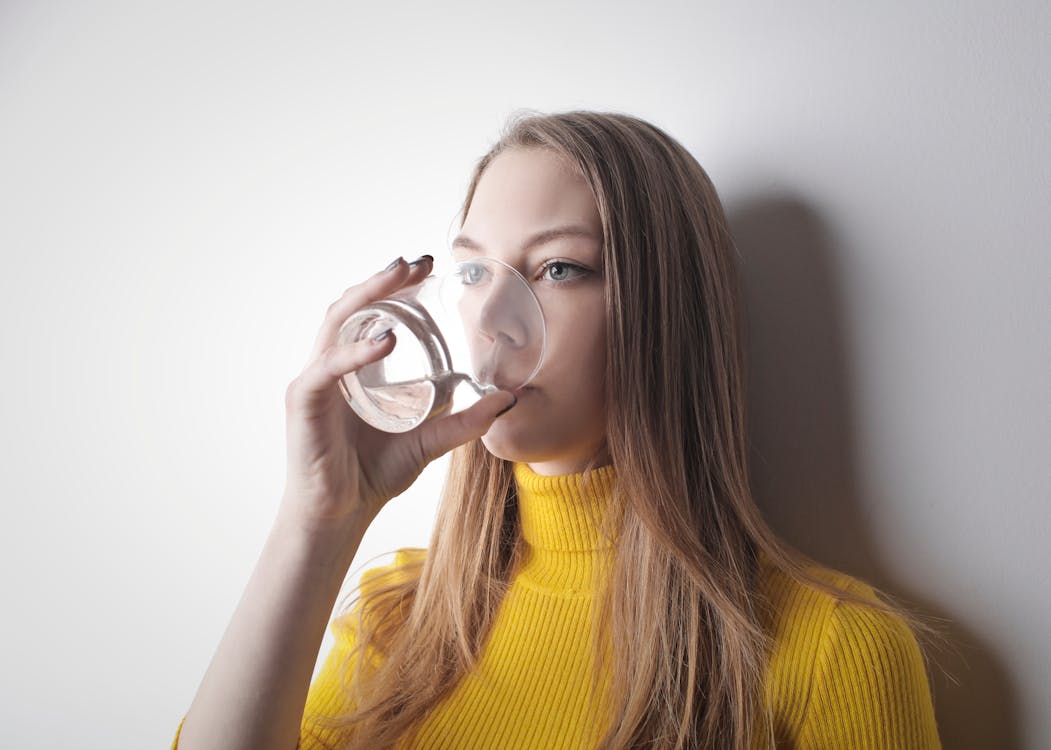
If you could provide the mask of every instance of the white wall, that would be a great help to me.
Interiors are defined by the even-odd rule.
[[[782,533],[821,559],[873,581],[950,623],[962,654],[942,657],[959,684],[940,677],[934,692],[945,747],[1051,747],[1049,557],[1049,308],[1049,6],[1042,4],[798,2],[435,4],[136,2],[0,3],[0,485],[6,513],[0,532],[3,601],[0,718],[8,747],[165,747],[196,688],[268,530],[284,480],[284,388],[300,370],[329,301],[397,255],[441,250],[470,170],[514,108],[619,110],[644,116],[679,138],[707,168],[727,204],[745,258],[753,364],[756,479],[763,506]],[[397,546],[426,545],[445,462],[439,461],[370,528],[353,570]]]

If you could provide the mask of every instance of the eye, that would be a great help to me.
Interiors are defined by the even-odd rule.
[[[551,260],[544,263],[540,271],[541,278],[550,272],[549,280],[558,283],[572,282],[587,275],[590,271],[582,266],[562,260]]]
[[[454,275],[459,278],[462,284],[466,286],[471,286],[482,282],[488,274],[484,266],[479,263],[464,262],[459,265]]]

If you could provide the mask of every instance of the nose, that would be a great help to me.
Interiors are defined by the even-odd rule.
[[[489,340],[497,342],[502,346],[518,349],[526,345],[529,331],[521,313],[523,306],[516,296],[521,294],[521,290],[515,279],[501,273],[495,275],[482,297],[478,313],[478,331]]]
[[[523,313],[529,309],[526,304],[524,290],[518,280],[506,273],[496,273],[483,290],[478,303],[476,321],[480,335],[488,342],[511,349],[520,349],[528,344],[530,333],[530,327]]]
[[[463,287],[460,302],[460,313],[469,336],[473,368],[482,381],[517,387],[528,377],[538,362],[543,349],[543,316],[527,283],[515,271],[490,262],[484,270],[472,269],[471,282]]]

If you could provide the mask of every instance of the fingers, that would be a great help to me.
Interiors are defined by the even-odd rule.
[[[388,330],[373,338],[342,345],[331,346],[312,361],[296,380],[296,390],[300,397],[309,399],[311,395],[319,393],[329,393],[333,385],[346,373],[357,370],[384,357],[392,351],[397,340],[392,332]]]
[[[484,435],[499,416],[517,404],[517,397],[506,391],[499,391],[488,395],[465,410],[456,414],[424,423],[418,430],[419,449],[426,463],[431,462],[455,447]]]
[[[424,255],[409,264],[400,256],[386,268],[365,281],[348,288],[341,297],[329,306],[308,360],[308,365],[316,360],[328,349],[336,344],[339,331],[343,324],[354,312],[371,303],[390,295],[402,287],[411,285],[423,280],[433,267],[433,257]]]

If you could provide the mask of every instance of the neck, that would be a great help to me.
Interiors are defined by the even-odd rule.
[[[615,543],[615,531],[605,528],[606,523],[616,525],[616,514],[620,509],[614,498],[616,479],[615,468],[611,463],[589,472],[555,475],[542,475],[535,472],[530,464],[516,463],[514,469],[518,498],[519,521],[522,535],[522,560],[519,574],[536,586],[565,595],[589,593],[604,573],[611,558]]]
[[[583,457],[571,457],[539,462],[528,462],[529,469],[535,474],[543,476],[565,476],[573,474],[577,474],[603,467],[613,463],[607,447],[603,444],[601,448]]]

